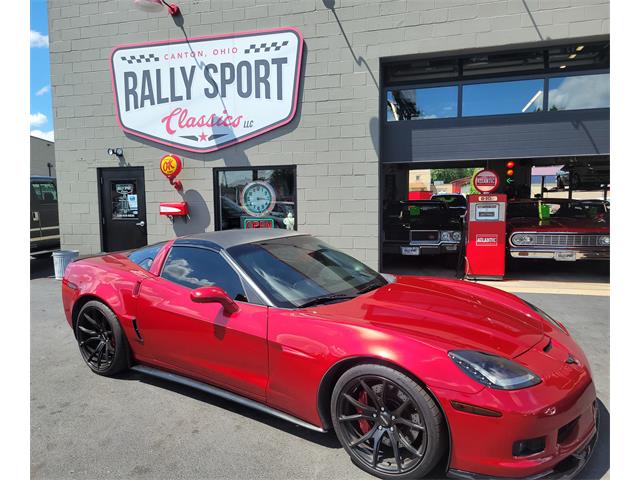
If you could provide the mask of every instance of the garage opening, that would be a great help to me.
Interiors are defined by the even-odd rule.
[[[380,262],[383,272],[410,273],[452,277],[461,276],[465,260],[465,218],[469,194],[475,194],[472,180],[481,168],[494,171],[499,185],[495,194],[506,194],[506,278],[577,273],[581,275],[608,276],[608,222],[611,194],[609,187],[609,39],[594,39],[571,44],[525,46],[505,51],[468,51],[446,56],[428,55],[381,60],[382,84],[380,100],[381,136]],[[515,245],[510,241],[513,234],[518,234]]]
[[[574,274],[591,277],[595,280],[608,276],[609,222],[611,194],[609,181],[610,161],[608,155],[582,158],[564,157],[466,162],[435,164],[397,164],[383,166],[384,196],[382,215],[382,270],[386,272],[454,277],[462,278],[464,265],[468,195],[479,193],[473,185],[473,175],[487,168],[496,171],[504,170],[507,197],[506,218],[507,242],[505,250],[506,262],[506,278],[514,279],[556,274],[560,277]],[[523,233],[532,244],[523,248],[512,241],[514,235],[517,241]]]

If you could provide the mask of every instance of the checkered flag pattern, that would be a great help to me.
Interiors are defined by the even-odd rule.
[[[274,51],[278,51],[289,43],[288,41],[284,41],[280,44],[279,42],[265,43],[261,43],[260,45],[256,44],[251,44],[248,49],[245,49],[244,53],[247,54],[252,53],[269,52],[273,49]]]
[[[150,63],[148,62],[157,61],[161,59],[154,54],[150,54],[148,55],[143,54],[139,55],[132,55],[128,57],[124,56],[120,58],[130,64],[137,63],[139,64],[145,62]]]

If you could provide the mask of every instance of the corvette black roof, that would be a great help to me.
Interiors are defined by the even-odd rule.
[[[175,240],[174,245],[204,245],[216,248],[227,249],[237,245],[259,242],[273,239],[305,235],[299,232],[282,229],[231,229],[233,230],[216,231],[200,233],[181,237]]]

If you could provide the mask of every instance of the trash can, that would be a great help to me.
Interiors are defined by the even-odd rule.
[[[69,263],[74,259],[78,257],[79,251],[77,250],[61,250],[57,251],[53,251],[52,255],[54,266],[55,279],[62,280],[65,270]]]

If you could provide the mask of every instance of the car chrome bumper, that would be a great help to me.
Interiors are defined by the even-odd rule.
[[[594,451],[597,442],[600,422],[599,408],[596,403],[596,426],[594,432],[588,440],[572,454],[558,463],[553,469],[541,473],[518,478],[517,480],[569,480],[575,478],[583,469],[589,461]],[[490,476],[452,469],[447,472],[447,477],[454,479],[465,480],[505,480],[512,477],[504,477]]]
[[[411,242],[406,242],[402,243],[388,243],[384,244],[382,249],[384,254],[395,254],[402,255],[402,247],[414,247],[419,248],[420,256],[425,255],[434,255],[452,253],[457,253],[459,250],[459,243],[443,243],[445,242],[430,244]]]
[[[610,260],[610,252],[607,250],[596,250],[592,251],[584,250],[581,251],[577,250],[550,250],[518,249],[510,248],[510,255],[512,258],[523,259],[555,259],[555,252],[566,252],[568,251],[575,252],[576,260]]]

